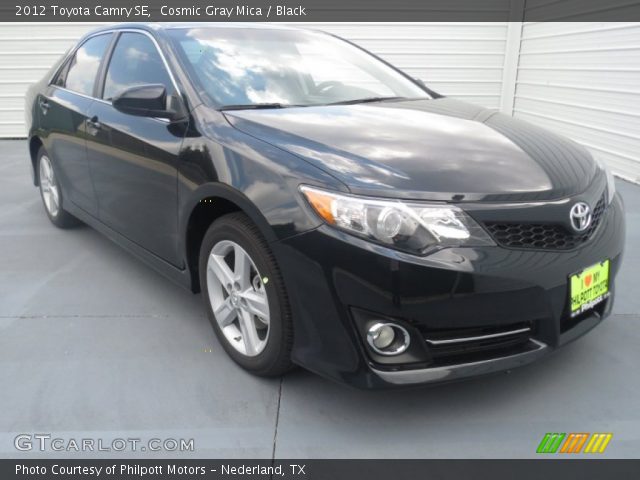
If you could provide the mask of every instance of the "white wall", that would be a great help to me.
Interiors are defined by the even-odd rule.
[[[640,182],[640,23],[469,23],[460,23],[319,23],[302,25],[335,33],[361,45],[414,76],[424,80],[429,86],[443,94],[507,112],[552,129],[588,146],[611,166],[617,174]],[[24,137],[23,96],[28,84],[42,77],[51,64],[86,31],[99,25],[88,23],[26,24],[0,23],[0,137]]]
[[[549,128],[571,138],[588,147],[614,169],[617,174],[636,182],[640,181],[640,23],[535,23],[523,24],[513,111],[514,115]]]

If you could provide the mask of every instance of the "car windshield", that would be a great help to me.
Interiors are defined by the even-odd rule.
[[[324,33],[300,30],[252,28],[225,28],[196,27],[169,29],[168,33],[183,63],[206,102],[220,108],[271,108],[379,101],[401,98],[431,98],[428,93],[402,74],[353,45]]]

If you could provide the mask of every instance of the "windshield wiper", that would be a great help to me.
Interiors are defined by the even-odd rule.
[[[239,104],[225,105],[219,108],[220,111],[230,110],[259,109],[269,109],[286,108],[294,105],[283,104],[279,103],[259,103],[255,104]]]
[[[401,100],[406,99],[406,97],[394,96],[383,97],[382,95],[378,97],[371,97],[349,100],[336,102],[325,104],[328,105],[347,105],[365,103],[369,103],[382,101]]]
[[[219,111],[234,110],[267,109],[276,109],[293,107],[314,106],[343,105],[378,102],[397,100],[408,100],[408,97],[392,96],[385,97],[380,96],[378,97],[370,97],[336,102],[324,104],[302,105],[275,103],[240,104],[235,104],[220,106]]]

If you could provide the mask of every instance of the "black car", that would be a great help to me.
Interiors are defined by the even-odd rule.
[[[609,172],[584,148],[567,139],[507,115],[444,97],[355,45],[325,33],[281,27],[246,25],[128,24],[103,28],[87,35],[27,94],[28,141],[35,185],[39,185],[48,217],[58,227],[89,224],[175,281],[201,295],[221,345],[240,366],[259,375],[280,375],[296,364],[330,378],[361,387],[380,387],[446,381],[509,369],[533,361],[589,331],[612,311],[615,276],[621,264],[624,233],[623,207]]]

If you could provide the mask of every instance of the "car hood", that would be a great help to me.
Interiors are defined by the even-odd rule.
[[[387,197],[455,201],[534,201],[555,199],[583,192],[592,180],[597,170],[590,154],[582,147],[567,139],[530,124],[490,110],[447,98],[432,100],[416,100],[333,106],[294,107],[278,109],[225,111],[225,116],[235,128],[300,157],[339,179],[354,193]]]

